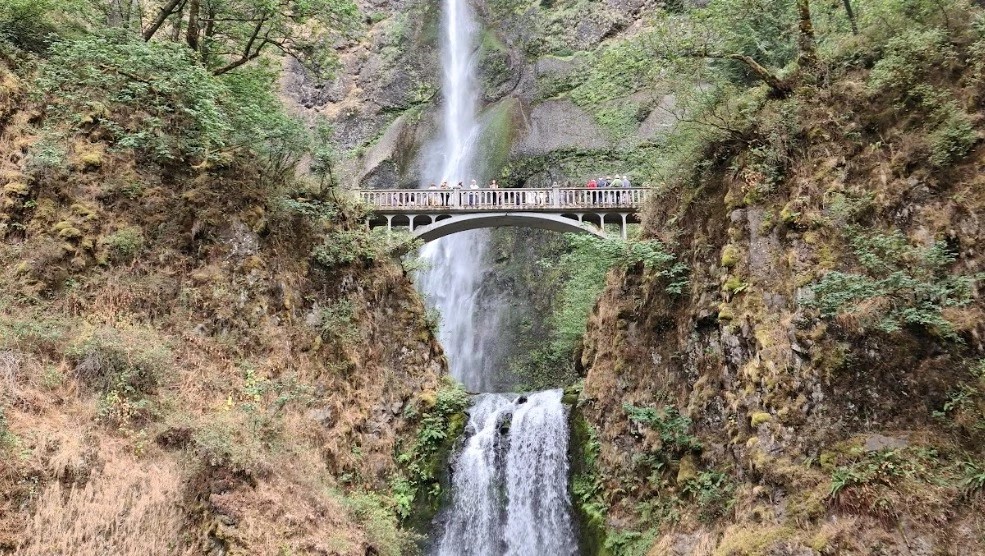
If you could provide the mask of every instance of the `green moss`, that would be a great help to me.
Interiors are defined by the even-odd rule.
[[[726,267],[732,267],[738,263],[741,255],[738,246],[730,244],[723,247],[721,258],[721,266]]]
[[[676,481],[678,485],[683,485],[689,481],[697,478],[699,473],[697,461],[694,455],[689,453],[684,456],[680,461]]]
[[[791,203],[786,204],[780,212],[780,217],[782,221],[786,224],[792,224],[796,223],[801,215],[801,212],[794,209]]]
[[[738,276],[730,276],[726,281],[723,286],[725,290],[733,294],[739,293],[747,289],[749,285],[741,280]]]
[[[597,468],[597,460],[600,447],[595,431],[577,407],[569,413],[569,458],[571,462],[570,481],[573,508],[578,525],[579,545],[580,553],[587,556],[608,556],[612,553],[607,547],[607,530],[605,520],[607,506],[602,498],[602,487]]]
[[[517,127],[515,122],[521,108],[519,99],[513,97],[509,97],[497,103],[488,109],[481,117],[483,133],[479,140],[478,151],[484,153],[482,162],[484,175],[494,176],[501,173],[506,165],[509,158],[510,149],[517,134]]]
[[[735,319],[735,313],[729,305],[725,303],[720,303],[718,310],[718,319],[721,321],[729,321]]]
[[[9,183],[5,185],[3,191],[8,194],[19,196],[26,196],[29,192],[29,187],[26,183],[14,181]]]
[[[768,422],[772,420],[772,416],[766,412],[754,412],[750,417],[750,423],[753,428],[755,428],[764,423]]]

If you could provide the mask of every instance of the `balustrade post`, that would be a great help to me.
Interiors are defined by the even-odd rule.
[[[558,209],[561,205],[560,192],[560,187],[555,181],[552,187],[552,206]]]

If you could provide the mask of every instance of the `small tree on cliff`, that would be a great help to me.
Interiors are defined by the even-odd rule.
[[[220,75],[236,69],[268,52],[279,52],[294,58],[307,69],[323,76],[334,62],[335,43],[350,38],[359,27],[359,12],[352,0],[162,0],[153,10],[154,17],[140,30],[144,40],[165,38],[176,42],[183,41],[196,52],[201,60],[213,74]]]
[[[667,14],[661,23],[659,30],[651,36],[651,48],[657,57],[670,64],[673,71],[680,73],[694,73],[697,78],[705,81],[707,75],[697,76],[710,60],[717,79],[732,83],[741,83],[756,79],[766,84],[776,96],[785,97],[791,93],[794,79],[782,77],[779,71],[796,58],[799,63],[798,75],[815,72],[819,63],[809,0],[719,0],[681,15]]]

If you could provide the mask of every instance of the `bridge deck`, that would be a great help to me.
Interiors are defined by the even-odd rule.
[[[493,211],[558,213],[585,212],[636,212],[640,208],[649,190],[644,188],[606,188],[598,189],[576,188],[548,188],[492,189],[480,189],[416,190],[362,190],[357,192],[360,199],[378,212],[392,215],[437,213],[444,214],[458,214]]]
[[[506,226],[519,226],[563,232],[581,232],[604,236],[607,225],[619,225],[622,237],[626,237],[628,224],[639,220],[638,213],[649,192],[647,188],[606,188],[596,189],[551,187],[553,188],[412,190],[401,189],[356,191],[357,196],[373,210],[366,224],[370,227],[384,226],[388,229],[405,226],[418,238],[428,241],[450,234],[473,229]]]

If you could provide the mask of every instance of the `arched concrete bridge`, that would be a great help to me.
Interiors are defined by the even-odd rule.
[[[588,233],[605,238],[605,224],[619,224],[622,238],[626,239],[627,225],[638,221],[638,213],[649,191],[645,188],[604,188],[598,189],[553,187],[549,188],[496,189],[400,190],[359,190],[356,195],[373,210],[369,223],[370,227],[408,228],[414,236],[428,242],[460,231],[505,226],[518,226],[564,232]]]

